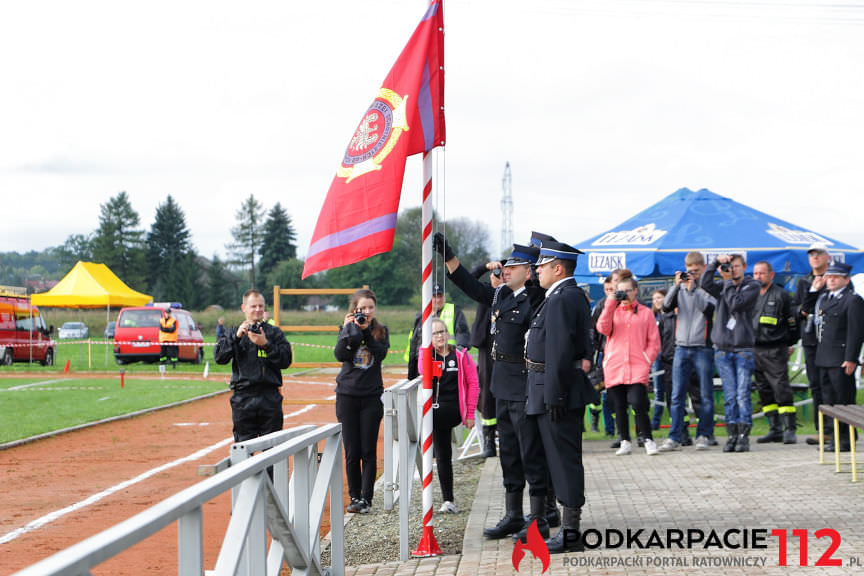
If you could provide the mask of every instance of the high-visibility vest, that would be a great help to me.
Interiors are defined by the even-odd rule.
[[[454,333],[455,310],[455,305],[451,303],[445,303],[441,310],[436,314],[431,317],[437,317],[444,322],[450,336],[448,343],[456,346],[455,331]],[[403,359],[406,363],[410,361],[410,345],[413,335],[413,329],[409,332],[408,339],[408,344],[403,355]]]
[[[177,342],[178,338],[177,320],[173,317],[165,318],[160,319],[159,342]],[[171,330],[169,331],[164,331],[164,329]]]

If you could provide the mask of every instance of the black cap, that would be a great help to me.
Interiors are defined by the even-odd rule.
[[[832,262],[827,268],[825,275],[830,275],[849,276],[852,269],[852,266],[843,262]]]
[[[540,250],[540,255],[537,262],[537,266],[543,265],[556,259],[560,259],[576,261],[579,254],[585,253],[567,244],[553,241],[543,241]]]
[[[435,295],[439,295],[444,294],[444,290],[442,285],[440,283],[436,282],[434,284],[433,282],[432,294]]]
[[[546,234],[540,233],[541,232],[532,231],[530,245],[540,247],[542,242],[556,242],[555,238]]]
[[[536,262],[540,252],[539,248],[535,246],[527,246],[514,244],[513,249],[509,258],[504,264],[504,266],[513,266],[533,264]]]

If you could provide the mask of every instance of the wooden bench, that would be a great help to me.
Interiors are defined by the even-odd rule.
[[[841,473],[840,452],[840,423],[848,424],[851,459],[852,481],[857,483],[857,467],[855,443],[855,428],[864,429],[864,406],[852,405],[820,405],[819,410],[819,460],[820,464],[824,463],[824,416],[828,416],[834,419],[834,429],[833,433],[835,457],[835,472]]]

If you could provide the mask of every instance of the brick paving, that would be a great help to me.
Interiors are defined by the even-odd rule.
[[[864,480],[853,485],[848,462],[840,474],[834,472],[833,455],[826,455],[826,464],[818,464],[818,451],[800,439],[797,445],[755,445],[749,453],[723,454],[720,446],[700,453],[691,448],[649,457],[640,449],[629,456],[615,456],[606,441],[586,442],[584,448],[587,502],[582,515],[582,530],[594,529],[612,538],[641,530],[636,544],[552,556],[547,574],[613,575],[702,574],[713,576],[763,574],[772,575],[808,574],[829,575],[864,573]],[[513,543],[508,539],[493,541],[483,539],[481,530],[496,523],[504,511],[500,466],[496,457],[486,460],[466,529],[462,554],[346,568],[348,576],[436,576],[517,574],[512,563]],[[721,545],[728,530],[730,546],[738,544],[743,531],[761,531],[765,549],[694,546],[690,548],[660,547],[650,538],[656,531],[657,541],[664,542],[668,534],[697,535],[698,530],[709,539],[713,531]],[[831,537],[816,538],[816,530],[834,529],[841,541],[831,557],[842,561],[842,566],[814,566],[831,545]],[[528,552],[519,567],[519,575],[541,575],[543,565]],[[807,530],[807,566],[799,566],[801,546],[793,530]],[[787,531],[787,566],[780,566],[779,538],[771,530]]]

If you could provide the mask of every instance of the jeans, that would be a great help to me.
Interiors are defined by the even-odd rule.
[[[602,409],[605,432],[606,436],[615,436],[616,424],[613,414],[613,410],[612,403],[608,397],[607,391],[604,389],[601,394],[602,402]]]
[[[653,431],[659,429],[664,409],[669,407],[670,403],[667,399],[671,397],[671,387],[672,375],[671,366],[664,363],[659,358],[652,364],[654,400],[653,413],[651,421],[651,427]],[[659,374],[660,370],[664,373]]]
[[[754,357],[752,348],[732,350],[715,350],[715,360],[718,372],[721,378],[724,397],[724,404],[725,420],[727,425],[731,423],[752,425],[752,402],[751,398],[752,378],[754,367]]]
[[[670,412],[670,429],[669,438],[679,443],[683,440],[685,408],[691,373],[694,369],[699,377],[701,399],[699,409],[699,420],[696,435],[708,437],[713,435],[714,402],[713,397],[713,349],[706,347],[696,347],[676,346],[674,356],[672,372],[672,390]],[[752,354],[751,356],[751,372],[752,370]]]

